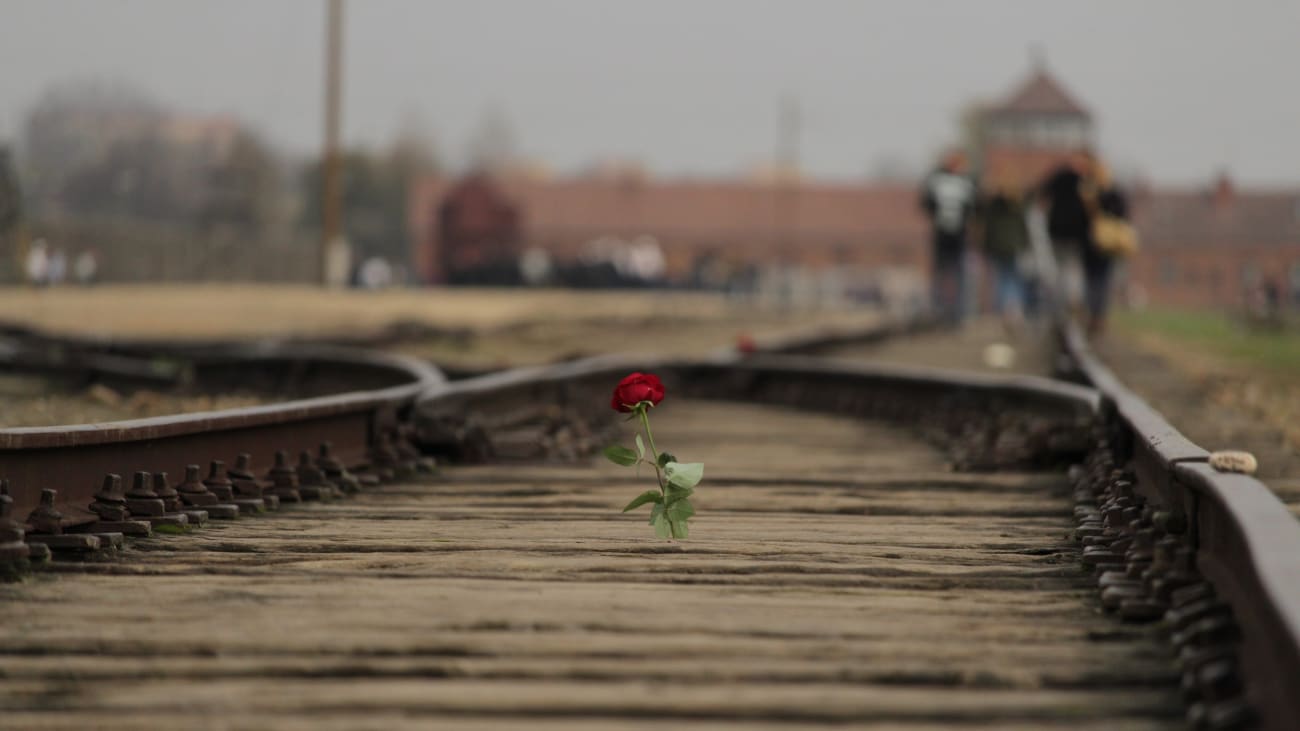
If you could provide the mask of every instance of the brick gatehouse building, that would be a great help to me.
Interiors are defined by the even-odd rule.
[[[731,267],[800,267],[806,270],[877,271],[882,269],[928,271],[927,226],[917,206],[917,184],[817,182],[776,174],[763,179],[703,180],[656,180],[631,169],[573,177],[505,176],[422,180],[412,190],[409,212],[414,270],[425,283],[445,282],[457,267],[515,258],[525,249],[542,248],[558,261],[576,259],[598,239],[653,240],[661,246],[669,279],[688,280],[704,261]],[[1288,302],[1300,304],[1300,186],[1287,190],[1237,189],[1225,175],[1196,190],[1146,186],[1130,192],[1144,249],[1129,263],[1129,287],[1152,304],[1178,306],[1236,306],[1270,281]],[[1037,181],[1069,153],[1095,144],[1092,115],[1043,69],[1039,69],[999,103],[973,108],[963,121],[973,161],[986,176],[1009,173],[1023,181]]]

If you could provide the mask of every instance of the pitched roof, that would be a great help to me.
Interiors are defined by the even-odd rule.
[[[1019,87],[1001,102],[993,106],[989,111],[996,115],[1050,114],[1090,117],[1090,112],[1063,89],[1060,83],[1043,69],[1038,69]]]

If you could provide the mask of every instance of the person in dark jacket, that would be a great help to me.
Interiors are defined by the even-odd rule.
[[[1056,266],[1056,305],[1074,312],[1078,309],[1083,298],[1084,281],[1082,259],[1091,235],[1091,213],[1084,199],[1085,192],[1089,188],[1094,160],[1090,153],[1080,153],[1051,173],[1040,188],[1040,195],[1046,207],[1048,232],[1052,242],[1052,251]]]
[[[945,157],[941,165],[925,179],[921,192],[921,205],[932,225],[932,269],[931,288],[934,308],[945,321],[952,325],[960,325],[965,315],[966,291],[965,263],[967,232],[976,201],[976,186],[965,173],[965,158],[961,152],[950,152]]]
[[[1030,246],[1022,189],[1012,179],[1003,176],[994,183],[992,192],[983,199],[980,210],[984,228],[983,251],[995,276],[995,308],[1008,332],[1019,331],[1025,309],[1026,291],[1022,268]]]
[[[1093,236],[1088,235],[1082,253],[1082,262],[1085,284],[1085,297],[1088,333],[1095,336],[1103,333],[1109,306],[1112,276],[1115,265],[1116,254],[1105,251],[1099,247]],[[1129,205],[1127,197],[1113,182],[1108,168],[1103,164],[1094,162],[1091,178],[1084,190],[1085,199],[1092,215],[1104,214],[1114,218],[1127,221],[1129,217]]]

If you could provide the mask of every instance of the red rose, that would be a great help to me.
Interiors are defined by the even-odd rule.
[[[632,373],[621,380],[614,390],[611,401],[611,405],[614,410],[622,412],[631,412],[636,404],[647,401],[656,406],[663,400],[665,393],[664,386],[658,377],[652,374]]]

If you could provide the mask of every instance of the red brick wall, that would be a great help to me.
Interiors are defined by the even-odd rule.
[[[1248,267],[1254,269],[1256,286],[1267,278],[1275,279],[1283,296],[1295,301],[1295,293],[1291,279],[1293,268],[1300,266],[1300,243],[1272,246],[1226,246],[1210,248],[1147,248],[1128,263],[1130,284],[1139,286],[1151,305],[1177,307],[1240,307],[1253,293],[1247,290],[1245,273]]]

